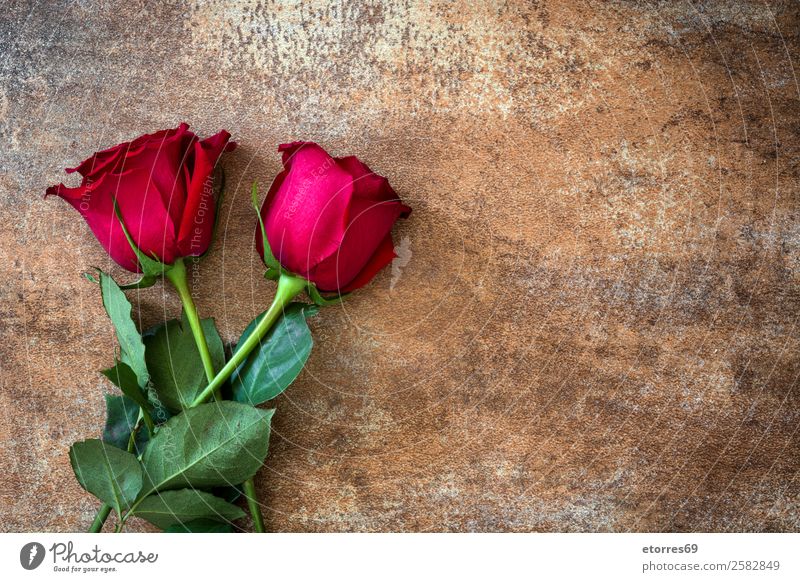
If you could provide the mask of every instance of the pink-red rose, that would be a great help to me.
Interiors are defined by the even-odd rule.
[[[283,156],[284,170],[276,177],[260,211],[271,251],[283,268],[314,283],[320,291],[345,293],[364,286],[395,257],[391,228],[399,218],[408,216],[411,209],[400,201],[387,179],[374,173],[355,157],[333,158],[320,146],[311,142],[297,142],[279,146]],[[265,258],[260,227],[255,234],[258,252]]]
[[[213,194],[213,169],[222,152],[232,150],[236,144],[230,141],[230,134],[224,130],[202,141],[183,122],[179,127],[141,136],[134,140],[94,154],[75,168],[66,169],[66,173],[79,172],[83,177],[80,187],[70,188],[60,184],[47,189],[46,195],[57,195],[71,204],[85,219],[97,239],[117,264],[135,273],[140,270],[136,256],[127,239],[113,208],[115,198],[124,224],[137,247],[146,254],[168,265],[181,257],[201,255],[207,250],[211,240],[215,217],[215,202]]]

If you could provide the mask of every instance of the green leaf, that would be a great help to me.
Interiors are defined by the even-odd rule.
[[[124,393],[127,396],[138,405],[146,409],[150,407],[146,395],[140,386],[136,374],[131,367],[123,362],[118,361],[112,368],[100,371],[100,372]]]
[[[242,483],[256,473],[267,454],[271,418],[274,410],[261,410],[246,405],[228,401],[221,401],[201,405],[174,416],[163,425],[151,440],[143,457],[145,480],[140,497],[148,495],[154,491],[180,488],[189,486],[203,488]]]
[[[163,403],[162,403],[153,387],[152,383],[148,384],[147,397],[151,405],[152,409],[151,415],[156,426],[162,424],[172,417],[173,415]]]
[[[106,422],[103,433],[103,442],[117,447],[123,450],[127,450],[128,443],[131,435],[137,423],[139,412],[139,406],[129,398],[123,395],[121,396],[109,395],[105,395],[106,405]]]
[[[241,484],[213,488],[212,493],[217,496],[231,503],[236,502],[243,494]]]
[[[134,455],[96,439],[74,443],[70,450],[70,461],[78,481],[83,488],[114,508],[118,515],[131,506],[142,486],[142,470],[140,464]]]
[[[201,324],[203,332],[205,336],[211,357],[212,363],[215,371],[221,370],[225,363],[225,351],[223,343],[217,329],[213,318],[201,319]],[[188,320],[184,317],[184,329],[189,325]]]
[[[173,524],[164,530],[165,533],[231,533],[234,531],[233,524],[220,522],[209,519],[199,519],[186,523]]]
[[[187,526],[197,520],[211,520],[228,521],[244,517],[245,513],[242,509],[208,493],[194,489],[182,489],[154,494],[144,499],[135,509],[132,515],[138,516],[163,529],[180,524]]]
[[[231,376],[232,400],[247,403],[254,406],[274,398],[285,390],[294,380],[303,368],[310,354],[313,344],[311,333],[306,322],[306,317],[318,311],[317,307],[301,303],[291,303],[270,331]],[[263,317],[263,312],[247,326],[239,340],[240,344],[250,336]]]
[[[131,317],[131,305],[124,293],[117,284],[112,277],[98,270],[103,303],[106,311],[110,318],[115,329],[120,348],[120,359],[123,363],[128,365],[135,374],[139,387],[146,387],[149,378],[145,360],[145,348],[138,330]]]
[[[135,431],[139,416],[140,407],[129,397],[122,395],[105,395],[107,415],[102,441],[127,451],[131,435]],[[143,451],[147,440],[146,430],[138,430],[135,435],[137,451]]]
[[[160,401],[172,411],[179,411],[189,407],[194,399],[208,383],[204,370],[203,363],[188,321],[184,313],[181,321],[171,320],[147,332],[144,338],[146,348],[145,355],[152,382]],[[223,344],[212,319],[205,319],[200,322],[207,341],[213,364],[215,370],[220,370],[224,365],[225,360]]]

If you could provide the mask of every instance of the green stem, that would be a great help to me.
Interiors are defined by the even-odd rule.
[[[201,355],[209,385],[204,391],[190,406],[193,407],[205,402],[212,393],[219,400],[221,386],[254,348],[272,326],[289,302],[306,287],[307,282],[301,278],[284,276],[279,279],[276,296],[270,308],[254,332],[237,350],[225,367],[215,376],[212,363],[205,338],[186,280],[186,272],[183,260],[179,259],[165,275],[172,282],[180,296]],[[254,530],[259,533],[265,532],[264,522],[257,500],[253,478],[244,481],[243,486],[254,525]]]
[[[223,384],[259,343],[274,324],[292,300],[308,286],[307,280],[298,277],[282,274],[279,279],[276,294],[271,305],[249,337],[239,345],[229,361],[209,382],[208,386],[203,391],[191,404],[190,408],[203,404],[220,389]],[[181,263],[176,274],[172,275],[173,270],[166,272],[167,276],[179,292],[191,324],[190,308],[196,318],[197,314],[186,284],[185,269]],[[248,479],[243,486],[254,523],[254,529],[258,532],[264,532],[264,524],[256,499],[253,479]],[[117,529],[121,530],[128,517],[134,513],[143,498],[133,504],[122,518]],[[204,334],[197,318],[200,337],[208,352]],[[203,351],[198,340],[198,348],[202,355]],[[178,265],[177,261],[173,267]]]
[[[105,522],[109,515],[112,509],[111,505],[103,504],[97,513],[89,529],[89,533],[100,533]]]
[[[214,378],[215,372],[211,355],[198,313],[188,285],[186,268],[183,258],[178,258],[170,268],[165,271],[165,276],[172,284],[178,293],[200,356],[201,361],[207,378],[209,382]],[[121,531],[128,516],[133,510],[133,506],[120,521],[115,531]],[[220,399],[220,394],[217,389],[214,393],[215,398]]]
[[[166,276],[176,289],[180,297],[200,355],[208,381],[212,382],[215,376],[213,363],[201,323],[187,283],[186,269],[183,259],[178,259],[171,268],[166,272]],[[264,532],[263,519],[255,495],[254,484],[252,478],[244,483],[245,491],[249,491],[248,496],[248,506],[257,532]],[[214,391],[214,398],[221,401],[221,391],[218,386]]]
[[[241,344],[236,347],[236,351],[228,362],[210,383],[206,389],[192,403],[192,407],[201,404],[224,383],[259,343],[276,322],[287,305],[304,289],[309,282],[304,279],[283,274],[278,280],[278,287],[271,305],[259,322],[252,334]],[[242,484],[247,502],[247,506],[253,519],[253,529],[258,533],[265,533],[264,520],[256,496],[256,487],[252,477]]]
[[[207,401],[210,397],[231,375],[250,353],[256,347],[271,328],[289,304],[299,293],[303,291],[308,283],[305,279],[298,277],[282,274],[279,279],[276,294],[271,305],[260,321],[251,335],[238,346],[232,357],[197,398],[192,403],[192,408]]]
[[[253,521],[254,529],[256,533],[265,533],[265,528],[263,519],[257,499],[253,477],[243,482],[243,489]]]
[[[169,270],[165,272],[166,278],[173,284],[179,295],[200,355],[201,359],[207,378],[209,382],[214,378],[215,374],[213,363],[208,346],[196,308],[188,286],[186,269],[183,258],[178,258]],[[219,396],[218,391],[215,395]]]
[[[271,328],[289,303],[306,287],[307,281],[301,278],[284,275],[279,278],[276,294],[272,304],[254,331],[237,349],[230,360],[217,375],[211,380],[209,385],[191,405],[196,406],[206,401],[211,393],[215,393],[233,372],[244,360]],[[242,483],[249,510],[252,516],[255,533],[265,533],[265,528],[263,519],[257,499],[253,477]]]

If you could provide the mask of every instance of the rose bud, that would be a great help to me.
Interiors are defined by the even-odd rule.
[[[213,192],[213,169],[222,152],[233,150],[236,144],[230,141],[230,134],[224,130],[202,141],[183,122],[179,127],[141,136],[136,139],[96,153],[76,167],[67,169],[66,173],[79,172],[83,177],[80,187],[70,188],[61,184],[47,188],[46,195],[58,195],[72,205],[85,219],[95,236],[114,261],[129,271],[141,272],[142,267],[132,244],[145,255],[169,266],[181,257],[202,255],[210,245],[215,217],[215,202]],[[132,239],[129,243],[125,229]]]
[[[320,146],[310,141],[280,145],[284,169],[275,179],[260,210],[260,216],[267,242],[266,250],[260,224],[255,235],[257,248],[267,267],[278,267],[315,284],[313,291],[346,293],[365,285],[396,256],[391,236],[391,228],[399,217],[407,217],[412,210],[400,201],[387,179],[374,173],[355,157],[333,158]]]

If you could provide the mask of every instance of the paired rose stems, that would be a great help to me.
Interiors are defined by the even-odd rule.
[[[271,329],[291,301],[307,287],[308,281],[302,278],[283,273],[279,278],[275,297],[266,313],[250,336],[238,346],[231,358],[219,372],[215,372],[206,338],[202,329],[199,316],[188,286],[185,266],[182,257],[165,272],[165,276],[175,288],[180,298],[202,361],[209,384],[191,403],[190,408],[202,404],[219,395],[219,389]],[[257,499],[253,477],[243,482],[243,490],[253,522],[255,532],[262,533],[266,531]],[[100,532],[112,508],[105,503],[99,510],[89,530],[90,534]]]

